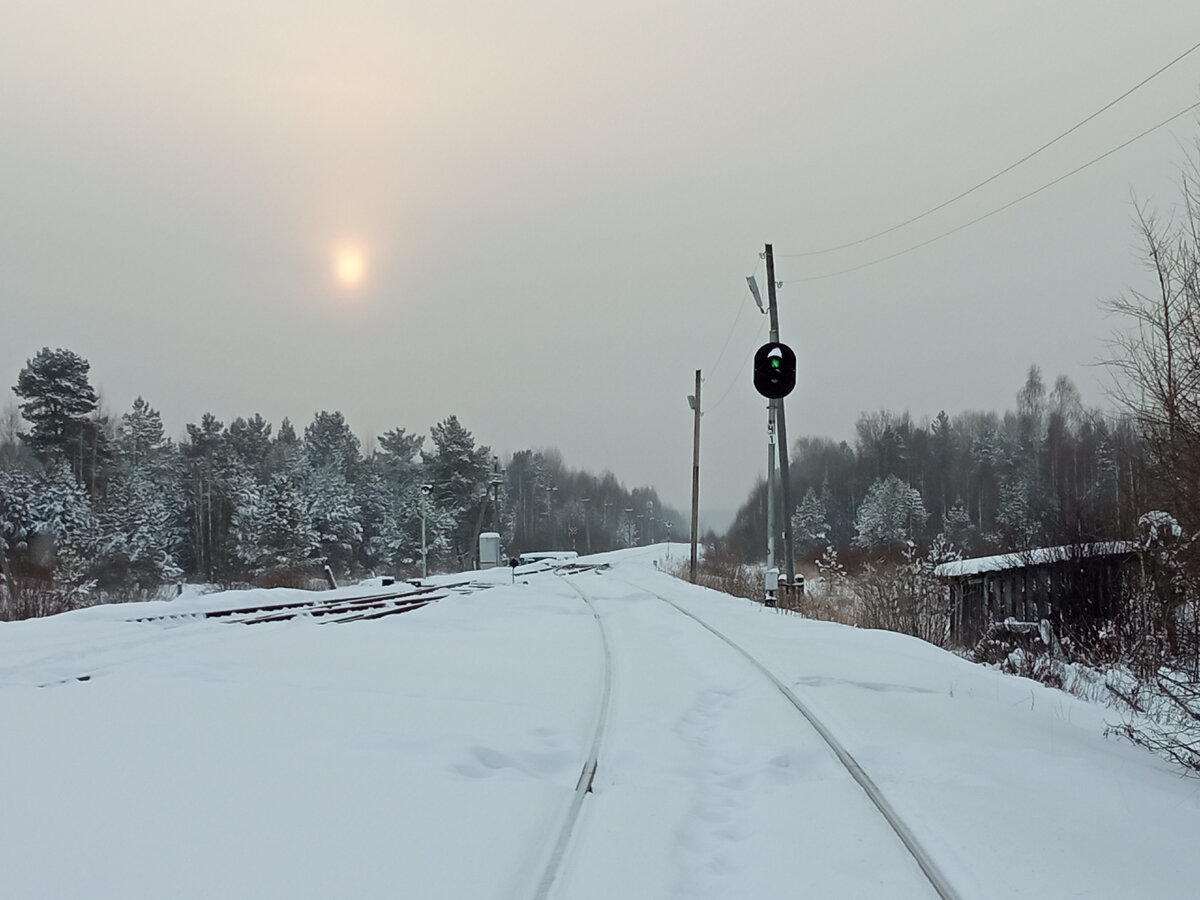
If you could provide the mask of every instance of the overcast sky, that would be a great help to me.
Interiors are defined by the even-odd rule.
[[[776,248],[782,338],[798,350],[802,378],[787,406],[789,433],[850,439],[860,411],[885,408],[923,416],[1010,407],[1031,363],[1075,379],[1087,404],[1105,404],[1099,360],[1112,327],[1099,303],[1145,281],[1131,221],[1131,190],[1166,209],[1176,201],[1173,178],[1200,129],[1195,111],[1055,187],[963,231],[890,261],[837,277],[804,281],[895,253],[1000,207],[1200,101],[1200,50],[1027,164],[921,222],[844,251],[812,257],[794,255],[859,239],[924,211],[1004,168],[1119,95],[1200,40],[1200,4],[1178,0],[1098,5],[1094,0],[871,2],[485,2],[148,0],[0,3],[0,385],[9,386],[41,346],[70,348],[87,358],[107,409],[118,416],[143,394],[177,438],[205,412],[308,423],[317,410],[341,410],[364,441],[394,426],[421,433],[451,413],[502,456],[525,447],[559,447],[568,466],[612,471],[630,487],[652,483],[679,510],[690,504],[693,371],[703,368],[702,507],[737,507],[765,467],[765,406],[752,389],[746,358],[767,334],[746,286],[766,241]]]

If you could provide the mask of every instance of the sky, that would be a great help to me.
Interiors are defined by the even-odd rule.
[[[747,359],[767,334],[744,280],[753,273],[764,288],[763,245],[775,247],[781,338],[798,350],[800,380],[787,404],[788,434],[852,439],[859,412],[885,408],[915,416],[1010,407],[1030,365],[1074,379],[1088,405],[1107,405],[1101,361],[1115,323],[1102,302],[1150,282],[1138,252],[1133,196],[1169,212],[1177,199],[1176,175],[1200,131],[1197,109],[1066,180],[977,224],[889,261],[833,275],[912,247],[1008,204],[1200,101],[1200,49],[1027,163],[937,213],[875,240],[821,256],[800,255],[861,239],[919,214],[995,174],[1094,112],[1200,41],[1200,4],[1165,0],[1105,7],[1085,2],[718,2],[282,3],[0,0],[0,375],[8,386],[42,346],[69,348],[85,357],[108,412],[119,416],[143,395],[177,438],[205,412],[307,424],[318,410],[340,410],[365,443],[394,426],[420,433],[452,414],[501,457],[524,448],[558,447],[569,467],[612,471],[629,486],[652,485],[680,511],[690,504],[694,370],[702,369],[701,507],[737,507],[766,468],[765,403],[753,392]]]
[[[264,590],[185,595],[169,602],[110,604],[25,622],[0,622],[0,721],[21,723],[0,741],[0,860],[7,896],[136,900],[140,898],[608,898],[931,898],[934,890],[875,807],[806,719],[812,717],[856,764],[944,887],[938,896],[990,900],[1018,897],[1188,898],[1199,876],[1200,787],[1160,757],[1104,732],[1118,711],[965,659],[913,637],[766,612],[760,604],[686,584],[653,567],[666,549],[661,545],[608,555],[611,569],[579,574],[478,572],[460,588],[415,611],[347,623],[346,597],[379,594],[378,586],[327,592]],[[197,613],[290,603],[325,613],[248,626],[252,612],[207,619]],[[733,641],[760,669],[698,623]],[[566,843],[556,838],[578,811]]]

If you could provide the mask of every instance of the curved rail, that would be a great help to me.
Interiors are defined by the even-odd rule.
[[[586,795],[591,791],[608,716],[612,677],[611,648],[606,628],[596,608],[584,591],[564,576],[563,581],[571,587],[589,607],[599,630],[604,655],[604,673],[602,693],[592,743],[575,788],[571,804],[561,826],[545,868],[534,893],[535,900],[546,900],[561,870],[567,848],[577,823]]]
[[[624,582],[637,590],[648,593],[666,603],[704,628],[742,656],[770,681],[810,724],[861,788],[912,856],[938,895],[943,900],[961,900],[960,895],[927,851],[920,843],[911,829],[898,814],[873,780],[852,755],[803,701],[771,671],[746,649],[703,619],[664,596],[639,585]]]

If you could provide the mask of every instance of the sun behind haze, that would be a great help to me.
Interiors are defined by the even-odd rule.
[[[351,288],[357,287],[363,280],[365,273],[365,262],[363,253],[359,248],[351,246],[343,246],[336,251],[334,262],[334,272],[338,283],[344,287]]]

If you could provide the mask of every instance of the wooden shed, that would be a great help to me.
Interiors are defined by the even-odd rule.
[[[1021,622],[1037,622],[1046,619],[1059,633],[1097,627],[1123,609],[1126,596],[1136,574],[1138,545],[1132,542],[1103,542],[1044,548],[946,563],[937,567],[934,573],[948,583],[950,590],[950,641],[959,645],[973,646],[993,623],[1014,619]]]

